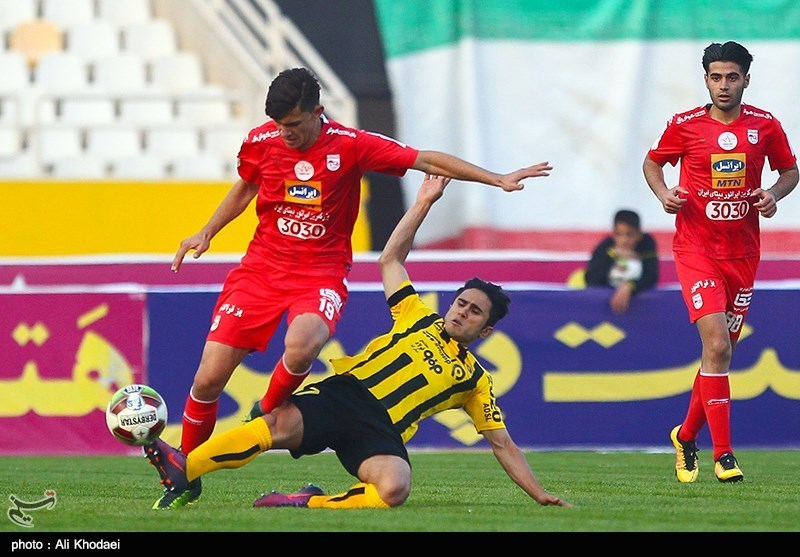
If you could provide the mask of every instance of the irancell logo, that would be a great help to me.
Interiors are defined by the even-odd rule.
[[[770,114],[758,112],[749,109],[743,106],[741,111],[745,114],[760,118],[771,120],[773,119],[773,116]]]
[[[681,116],[677,118],[676,122],[677,124],[681,124],[694,118],[697,117],[704,115],[706,113],[705,109],[702,109],[696,112],[685,116]]]

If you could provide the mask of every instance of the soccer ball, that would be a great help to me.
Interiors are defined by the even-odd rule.
[[[132,384],[118,390],[112,397],[108,404],[106,411],[106,421],[109,431],[120,441],[128,445],[140,446],[152,443],[160,436],[166,426],[168,418],[167,405],[158,392],[146,385]]]

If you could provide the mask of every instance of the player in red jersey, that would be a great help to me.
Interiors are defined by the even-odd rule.
[[[522,179],[549,175],[551,168],[547,161],[500,175],[443,152],[419,150],[377,133],[354,129],[328,119],[320,102],[320,86],[314,75],[304,67],[282,71],[271,83],[266,100],[266,113],[270,120],[249,132],[238,155],[240,177],[205,226],[197,233],[182,241],[171,265],[176,273],[189,250],[196,259],[208,250],[215,235],[246,209],[255,196],[258,224],[243,260],[226,278],[213,315],[210,331],[185,405],[182,426],[181,451],[188,453],[211,436],[216,422],[218,400],[235,369],[250,351],[265,350],[283,315],[287,315],[288,328],[285,335],[283,355],[275,366],[266,394],[252,408],[250,418],[266,413],[282,403],[303,381],[325,343],[333,333],[349,294],[346,281],[352,262],[351,237],[360,205],[360,181],[365,172],[372,171],[401,176],[410,168],[429,174],[485,184],[510,192],[523,189]]]
[[[695,323],[702,343],[700,367],[695,378],[685,420],[671,431],[670,438],[676,450],[676,474],[679,482],[695,482],[698,475],[696,436],[707,422],[712,442],[716,478],[722,482],[736,482],[744,479],[731,445],[729,371],[733,350],[740,335],[751,300],[760,253],[760,215],[769,219],[776,214],[778,201],[790,193],[798,184],[798,169],[795,156],[780,122],[768,111],[741,102],[743,94],[750,81],[749,68],[753,58],[745,47],[735,42],[709,44],[702,58],[705,81],[712,103],[673,116],[659,140],[649,150],[642,165],[645,179],[667,213],[676,215],[673,248],[676,270],[691,323]],[[666,163],[675,164],[680,163],[679,184],[671,188],[665,184],[663,167]],[[779,176],[770,189],[761,188],[762,172],[766,157]]]

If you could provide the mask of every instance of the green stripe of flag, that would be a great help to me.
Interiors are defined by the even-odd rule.
[[[564,42],[592,41],[696,39],[704,41],[747,40],[783,40],[800,39],[800,0],[488,0],[373,0],[387,58],[453,44],[467,38],[482,40],[558,41]]]

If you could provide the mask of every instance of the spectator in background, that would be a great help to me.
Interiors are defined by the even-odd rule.
[[[656,242],[651,235],[642,231],[639,216],[635,211],[625,209],[617,211],[614,217],[612,234],[603,239],[594,250],[585,270],[585,281],[587,286],[609,286],[615,289],[610,299],[610,306],[613,312],[620,314],[626,312],[629,308],[632,297],[637,293],[655,286],[659,278],[659,266]]]

